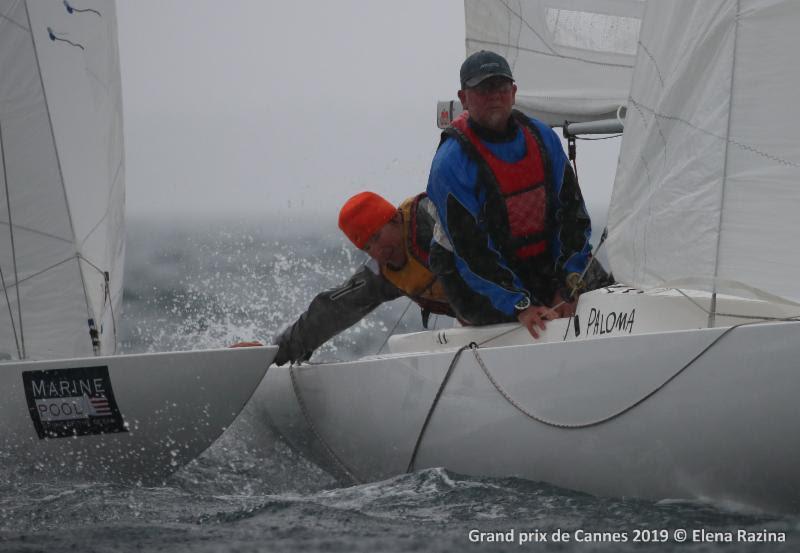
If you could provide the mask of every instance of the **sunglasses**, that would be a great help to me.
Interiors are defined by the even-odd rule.
[[[500,78],[493,78],[487,79],[475,86],[468,89],[483,95],[496,92],[503,93],[509,93],[512,89],[512,81],[502,77]]]

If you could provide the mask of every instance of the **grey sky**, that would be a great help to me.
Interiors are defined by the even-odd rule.
[[[310,210],[332,219],[346,196],[370,188],[397,202],[424,189],[439,133],[435,123],[436,99],[453,99],[458,88],[458,69],[464,56],[464,17],[462,0],[408,0],[401,2],[354,0],[281,2],[266,0],[118,0],[118,17],[125,123],[128,213],[132,215],[174,213],[205,215],[209,213],[231,214],[302,213]],[[616,144],[581,144],[579,162],[582,186],[590,206],[607,202],[616,158]]]

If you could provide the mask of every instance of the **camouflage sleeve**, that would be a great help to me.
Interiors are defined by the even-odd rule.
[[[313,299],[308,308],[296,321],[277,336],[274,343],[280,346],[274,362],[278,365],[305,360],[312,355],[313,351],[328,340],[356,323],[382,303],[393,300],[403,295],[401,291],[380,275],[373,261],[363,267],[339,287],[322,292]]]

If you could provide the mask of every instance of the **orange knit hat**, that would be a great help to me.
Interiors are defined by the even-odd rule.
[[[350,240],[355,245],[360,249],[364,247],[370,238],[387,223],[392,219],[397,211],[395,207],[385,199],[377,194],[368,191],[357,194],[349,199],[340,210],[338,226]]]

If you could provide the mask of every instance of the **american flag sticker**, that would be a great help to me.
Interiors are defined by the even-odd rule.
[[[107,365],[106,366],[80,367],[23,372],[23,383],[30,414],[35,429],[40,439],[79,436],[110,433],[127,432],[122,414],[117,406]]]
[[[91,403],[92,412],[90,416],[112,416],[112,411],[108,399],[104,396],[98,396],[89,399],[90,405]]]

